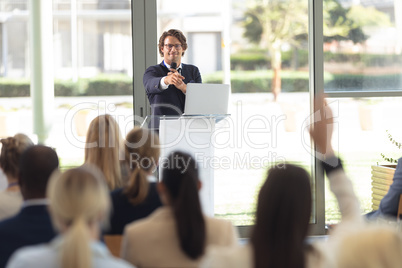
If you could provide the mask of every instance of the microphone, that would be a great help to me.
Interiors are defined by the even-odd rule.
[[[177,63],[176,62],[172,62],[171,65],[171,67],[169,68],[173,69],[171,68],[176,69],[177,67]]]

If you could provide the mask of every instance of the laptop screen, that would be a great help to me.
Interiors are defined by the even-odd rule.
[[[228,106],[230,91],[229,85],[225,84],[210,84],[192,83],[188,83],[186,93],[186,99],[184,111],[184,115],[207,115],[228,114]]]

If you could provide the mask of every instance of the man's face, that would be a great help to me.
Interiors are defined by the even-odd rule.
[[[175,37],[171,36],[167,36],[164,41],[164,46],[161,48],[161,52],[162,50],[164,56],[164,60],[167,64],[171,65],[172,62],[176,62],[178,66],[181,62],[181,58],[184,51],[179,40]]]

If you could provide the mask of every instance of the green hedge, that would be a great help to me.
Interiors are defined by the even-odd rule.
[[[90,96],[113,95],[133,95],[132,79],[127,76],[111,75],[109,76],[105,75],[90,79],[80,79],[77,83],[67,80],[55,80],[54,84],[55,96]],[[30,81],[26,79],[19,79],[17,80],[4,78],[0,78],[0,97],[30,97]]]
[[[260,50],[251,50],[249,51],[245,51],[234,54],[231,55],[231,70],[253,70],[270,69],[271,67],[270,57],[266,51]],[[294,50],[290,50],[282,53],[282,64],[284,68],[288,68],[292,67],[292,60],[295,60],[295,54]],[[308,52],[305,50],[297,50],[297,56],[298,66],[308,66]]]
[[[363,67],[391,66],[398,65],[399,67],[402,60],[402,55],[377,54],[364,54],[342,53],[338,53],[324,52],[324,62],[352,62],[350,63],[358,64]]]
[[[367,91],[372,90],[397,90],[401,88],[402,84],[402,77],[400,74],[382,75],[361,75],[340,74],[336,75],[331,75],[331,78],[327,80],[324,86],[326,90],[333,91],[356,91],[363,90]]]
[[[103,96],[118,95],[132,95],[133,93],[132,79],[126,76],[100,76],[89,80],[87,88],[85,95],[88,96],[95,96],[99,95]]]
[[[55,96],[75,96],[79,95],[79,83],[76,83],[72,81],[66,80],[68,81],[60,80],[56,80],[54,84]]]
[[[75,83],[71,81],[65,81],[59,80],[55,81],[55,96],[91,96],[114,95],[132,95],[132,81],[130,77],[124,76],[103,76],[91,79],[82,79]],[[337,75],[325,73],[325,89],[331,91],[384,90],[393,90],[400,89],[402,85],[401,74],[385,75],[355,75],[347,74]],[[258,92],[270,92],[273,73],[267,70],[260,70],[258,71],[232,71],[231,75],[232,93]],[[304,92],[308,91],[309,85],[309,72],[281,71],[282,92]],[[30,96],[30,88],[29,81],[22,79],[16,80],[0,78],[0,97],[26,97]],[[222,83],[223,79],[223,72],[217,72],[215,73],[203,76],[203,83]]]
[[[29,80],[25,79],[14,80],[14,79],[1,78],[0,81],[0,97],[25,97],[30,95],[30,84]]]
[[[402,85],[401,75],[397,74],[393,75],[378,75],[374,76],[362,75],[351,75],[347,74],[341,75],[334,75],[327,73],[325,75],[325,89],[329,91],[342,91],[375,90],[387,90],[400,89]],[[272,71],[231,71],[231,83],[232,93],[255,92],[270,92],[271,90]],[[282,88],[282,92],[304,92],[308,91],[309,85],[309,74],[305,72],[281,71]],[[223,83],[223,72],[218,72],[203,77],[203,82],[208,83]]]
[[[344,63],[348,62],[361,67],[372,67],[393,66],[398,65],[399,67],[402,60],[402,55],[374,54],[368,54],[338,53],[324,52],[324,62],[339,62]],[[271,68],[270,57],[267,51],[261,50],[245,50],[231,55],[231,70],[254,70],[269,69]],[[297,60],[297,67],[308,66],[308,50],[297,50],[297,58],[293,49],[288,51],[282,52],[282,64],[283,68],[289,68],[293,67],[293,61]]]
[[[270,68],[270,59],[266,54],[254,53],[248,53],[246,54],[235,54],[231,55],[231,70],[251,70],[262,69],[266,69]]]
[[[272,71],[231,71],[231,85],[232,93],[262,92],[271,92]],[[309,84],[309,74],[306,72],[294,72],[285,71],[281,72],[282,88],[282,92],[307,92]],[[223,72],[218,72],[213,74],[204,76],[202,81],[205,83],[223,83]]]

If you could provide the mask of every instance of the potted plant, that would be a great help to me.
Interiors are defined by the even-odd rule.
[[[392,184],[397,162],[397,159],[393,159],[392,157],[388,157],[381,153],[382,159],[390,164],[385,165],[371,165],[372,171],[371,170],[372,178],[372,183],[371,181],[372,189],[372,210],[378,210],[380,203],[382,199],[387,193],[391,184]],[[402,144],[396,141],[392,136],[387,130],[387,134],[390,141],[399,149],[401,149]]]

